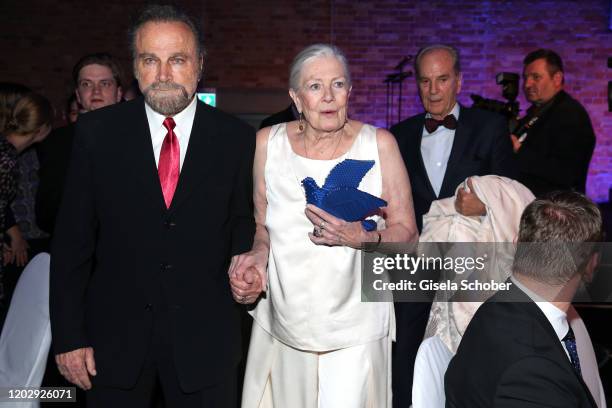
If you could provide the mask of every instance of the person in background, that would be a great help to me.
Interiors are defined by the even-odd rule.
[[[588,168],[594,149],[596,140],[593,128],[588,114],[584,107],[564,90],[565,77],[562,59],[556,52],[548,49],[539,49],[528,54],[524,59],[523,80],[523,89],[527,100],[532,104],[522,122],[533,121],[532,125],[527,128],[526,133],[511,136],[519,168],[518,180],[530,189],[537,196],[556,190],[571,190],[585,193]]]
[[[135,78],[125,90],[123,97],[125,101],[129,101],[131,100],[142,96],[142,94],[138,86],[138,82]]]
[[[416,57],[414,66],[419,94],[425,112],[407,119],[393,126],[390,130],[395,136],[410,176],[417,226],[420,232],[422,228],[423,216],[428,212],[433,201],[454,196],[458,186],[470,176],[482,176],[491,174],[513,178],[517,175],[507,124],[501,115],[473,108],[462,107],[457,101],[457,96],[461,89],[462,81],[459,53],[456,48],[446,45],[431,45],[420,50]],[[414,361],[425,331],[431,303],[396,303],[397,336],[393,357],[394,407],[403,408],[411,405],[411,395]],[[455,208],[461,215],[469,216],[485,215],[486,207],[474,192],[465,186],[456,193]]]
[[[260,130],[266,127],[270,127],[276,124],[288,122],[291,122],[298,119],[299,115],[293,101],[287,108],[279,112],[275,113],[270,116],[264,118],[260,125]]]
[[[64,113],[64,121],[68,124],[73,124],[78,120],[78,116],[81,112],[82,108],[78,102],[75,93],[71,93],[66,103],[65,109],[63,113]]]
[[[40,228],[49,234],[53,235],[55,222],[64,188],[66,174],[70,162],[75,129],[72,122],[66,126],[54,130],[45,141],[38,146],[40,165],[39,177],[40,181],[36,199],[36,217]],[[122,70],[114,57],[106,53],[96,53],[83,56],[75,65],[72,72],[75,98],[81,109],[79,115],[112,105],[121,101],[123,93],[122,82]]]
[[[16,195],[19,183],[18,156],[29,148],[32,144],[42,141],[49,133],[53,119],[53,110],[49,101],[41,95],[31,92],[24,94],[16,100],[11,111],[0,119],[2,126],[0,130],[0,242],[4,242],[7,230],[11,243],[4,246],[3,251],[0,251],[0,301],[3,305],[2,322],[8,306],[8,299],[3,287],[5,264],[15,262],[20,266],[24,266],[28,259],[27,248],[10,207]],[[1,91],[0,100],[6,100]],[[16,239],[21,243],[15,244]]]
[[[4,223],[9,242],[0,241],[0,250],[3,252],[4,260],[3,264],[16,262],[20,264],[26,264],[28,257],[28,246],[16,222],[10,204],[5,210]],[[31,93],[31,89],[22,84],[7,82],[0,82],[0,135],[3,132],[7,124],[11,119],[16,102],[25,95]],[[17,181],[19,178],[19,162],[15,171]],[[10,296],[11,290],[4,290]],[[7,283],[5,278],[5,284]]]
[[[528,205],[521,216],[512,276],[508,281],[511,289],[499,291],[479,308],[469,324],[455,356],[451,361],[445,375],[446,407],[458,408],[521,407],[598,408],[596,403],[583,377],[576,337],[568,320],[572,300],[582,281],[589,282],[598,263],[597,244],[602,238],[602,218],[598,207],[581,193],[567,191],[560,191],[547,194]]]

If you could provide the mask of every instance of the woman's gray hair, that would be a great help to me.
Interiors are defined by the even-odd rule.
[[[313,44],[302,50],[294,59],[291,65],[289,75],[289,87],[297,92],[301,86],[299,82],[304,64],[314,57],[334,57],[340,62],[343,68],[348,87],[351,87],[351,78],[347,60],[343,52],[336,46],[329,44]]]

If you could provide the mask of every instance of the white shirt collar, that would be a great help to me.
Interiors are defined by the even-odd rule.
[[[513,276],[511,276],[512,282],[530,298],[542,311],[552,326],[556,334],[560,341],[565,337],[569,329],[569,325],[567,319],[567,314],[563,311],[549,302],[544,300],[542,297],[530,290],[517,279]]]
[[[173,116],[176,125],[173,131],[179,140],[180,166],[181,170],[185,159],[197,107],[197,97],[194,95],[193,99],[187,107],[180,112]],[[161,147],[167,131],[163,124],[166,117],[153,110],[149,105],[145,103],[145,109],[148,122],[156,165],[158,166]]]
[[[197,97],[194,93],[192,100],[188,106],[180,112],[173,116],[176,125],[177,133],[180,133],[184,135],[190,135],[193,122],[195,115],[197,104]],[[151,135],[158,129],[163,126],[163,122],[167,117],[155,111],[145,102],[145,108],[148,121],[151,128]]]

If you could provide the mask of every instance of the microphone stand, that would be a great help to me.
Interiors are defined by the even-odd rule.
[[[402,109],[402,86],[405,79],[413,75],[412,71],[404,71],[404,67],[412,60],[412,56],[404,57],[393,69],[398,71],[387,75],[383,81],[386,85],[386,120],[387,128],[389,128],[391,123],[393,106],[394,106],[393,100],[395,84],[398,86],[398,98],[397,121],[401,121]]]

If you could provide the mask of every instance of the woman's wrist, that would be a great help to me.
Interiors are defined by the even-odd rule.
[[[382,241],[382,236],[379,230],[372,231],[366,232],[366,239],[362,243],[362,248],[367,251],[371,252],[377,249],[380,245]]]

